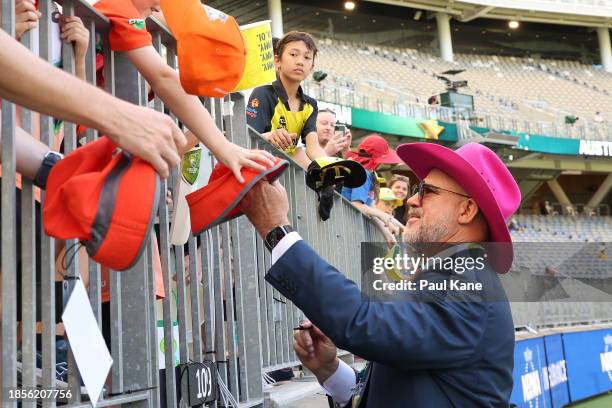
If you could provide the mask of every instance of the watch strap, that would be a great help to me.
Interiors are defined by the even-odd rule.
[[[53,151],[48,151],[45,155],[43,160],[41,164],[33,181],[34,185],[42,189],[45,189],[49,173],[55,164],[63,158],[63,155],[57,152]]]
[[[264,242],[268,250],[271,251],[280,241],[283,238],[289,233],[294,231],[290,225],[286,225],[282,226],[278,226],[271,230],[266,236]]]

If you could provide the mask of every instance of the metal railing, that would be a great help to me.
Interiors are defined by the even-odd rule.
[[[140,261],[129,271],[109,273],[112,369],[111,379],[100,406],[130,403],[145,406],[178,406],[180,372],[169,368],[159,376],[157,322],[163,321],[165,367],[175,367],[173,343],[178,343],[179,364],[206,359],[216,361],[220,377],[240,406],[262,406],[264,390],[262,379],[263,372],[299,364],[293,349],[293,327],[299,324],[303,313],[263,280],[272,259],[246,217],[241,217],[188,239],[189,258],[185,258],[184,247],[169,244],[170,211],[165,200],[161,198],[158,217],[158,239],[166,297],[160,301],[155,300],[155,274],[153,270],[153,245],[150,241]],[[3,387],[25,387],[68,388],[73,391],[70,406],[87,406],[74,358],[68,358],[68,382],[56,380],[55,298],[60,297],[66,301],[79,275],[78,255],[67,270],[62,292],[55,292],[55,240],[43,234],[41,250],[37,253],[34,241],[34,197],[32,183],[24,179],[22,190],[22,236],[21,277],[23,284],[21,335],[17,331],[15,284],[17,276],[15,205],[15,107],[4,100],[2,112],[2,238],[2,354]],[[337,194],[331,219],[324,223],[318,217],[316,196],[306,185],[303,170],[292,162],[281,178],[290,198],[290,219],[296,230],[326,259],[349,277],[359,282],[358,255],[361,241],[377,241],[382,239],[374,224]],[[120,98],[146,106],[148,93],[145,81],[123,54],[110,51],[107,36],[109,22],[83,0],[61,1],[64,16],[79,15],[92,35],[87,61],[87,79],[95,85],[95,42],[98,35],[104,51],[104,72],[106,89]],[[256,133],[247,129],[244,96],[234,93],[231,98],[203,100],[218,125],[233,143],[276,151]],[[176,69],[176,46],[170,32],[150,18],[146,25],[152,35],[154,46],[172,67]],[[98,323],[102,328],[101,273],[99,264],[89,260],[89,298]],[[40,22],[40,56],[48,60],[50,55],[50,0],[41,0],[40,7],[43,17]],[[75,124],[65,123],[65,153],[77,148],[77,138]],[[48,145],[53,139],[52,118],[41,116],[41,140]],[[74,56],[72,46],[63,49],[63,68],[74,74]],[[4,29],[10,32],[13,18],[12,1],[3,3]],[[42,347],[36,348],[36,309],[41,311]],[[162,196],[173,190],[176,172],[163,185]],[[40,286],[36,285],[35,257],[42,259]],[[22,109],[26,130],[31,131],[32,116]],[[156,98],[152,104],[157,111],[164,111],[163,102]],[[29,32],[22,41],[31,47],[33,33]],[[89,129],[86,141],[96,140],[96,132]],[[214,158],[208,154],[209,168],[214,165]],[[178,339],[174,333],[175,321],[178,325]],[[37,351],[42,363],[37,363]]]
[[[179,406],[179,394],[185,395],[185,383],[180,384],[181,372],[175,368],[173,344],[178,344],[179,364],[207,359],[216,362],[220,378],[241,407],[263,405],[264,387],[262,378],[265,372],[299,364],[292,347],[293,327],[299,324],[302,312],[263,279],[272,259],[246,217],[237,218],[189,239],[187,246],[190,256],[186,259],[183,247],[169,244],[170,210],[164,198],[168,189],[172,192],[177,177],[176,170],[163,185],[158,216],[158,247],[150,240],[142,257],[134,267],[121,273],[109,271],[110,313],[110,339],[113,362],[110,381],[98,405]],[[21,190],[21,276],[17,275],[16,235],[15,130],[16,126],[15,105],[2,101],[2,244],[2,389],[18,386],[71,389],[72,395],[68,407],[88,406],[74,358],[69,355],[67,382],[56,378],[56,297],[66,301],[80,272],[78,255],[66,271],[61,291],[56,292],[55,241],[41,230],[41,245],[38,251],[35,242],[36,217],[41,217],[35,202],[33,184],[24,178]],[[316,195],[306,186],[303,170],[292,162],[280,179],[289,196],[291,224],[320,255],[357,283],[361,280],[360,243],[382,241],[382,236],[374,224],[343,198],[336,194],[331,219],[323,223],[318,217]],[[64,16],[79,15],[92,35],[87,59],[87,79],[96,84],[95,44],[98,36],[103,47],[105,86],[110,93],[137,104],[147,105],[147,85],[123,53],[111,52],[107,36],[110,23],[83,0],[61,0]],[[236,144],[278,152],[246,126],[245,99],[240,93],[224,99],[206,99],[202,101],[212,114],[218,127]],[[152,34],[154,46],[172,67],[176,69],[176,44],[166,28],[149,18],[147,28]],[[89,300],[100,328],[103,323],[101,270],[98,264],[89,259]],[[50,0],[40,0],[40,57],[49,60],[51,47],[50,19],[52,7]],[[155,299],[156,287],[153,256],[159,249],[166,297],[160,301]],[[64,145],[66,154],[77,148],[76,126],[67,122],[64,126]],[[40,115],[41,140],[49,146],[53,140],[53,118]],[[3,1],[2,28],[13,33],[13,1]],[[163,326],[165,372],[161,372],[158,363],[160,343],[157,333],[158,320]],[[63,68],[74,74],[74,54],[71,46],[63,48]],[[517,322],[532,321],[538,317],[531,308],[513,310]],[[22,281],[21,318],[18,331],[16,284],[18,278]],[[34,116],[22,109],[22,123],[28,132],[33,129]],[[163,102],[156,98],[152,104],[157,111],[164,111]],[[86,141],[95,141],[98,132],[87,130]],[[33,46],[31,31],[21,40],[28,46]],[[37,319],[40,323],[41,343],[37,348]],[[215,160],[209,155],[204,157],[210,170]],[[41,259],[40,278],[36,272],[36,258]],[[4,406],[16,408],[17,403],[3,402]],[[23,406],[35,406],[34,402],[24,402]],[[55,402],[45,402],[43,406],[55,406]],[[175,323],[178,327],[178,339],[174,331]]]

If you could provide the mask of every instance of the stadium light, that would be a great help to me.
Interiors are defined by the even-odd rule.
[[[519,28],[520,24],[519,22],[515,20],[510,20],[512,21],[509,21],[508,25],[510,29],[515,29]]]
[[[351,11],[355,9],[356,5],[354,1],[345,1],[344,4],[344,8],[347,10]]]

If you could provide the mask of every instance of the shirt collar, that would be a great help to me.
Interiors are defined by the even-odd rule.
[[[272,85],[276,93],[283,103],[288,103],[288,96],[286,91],[280,79],[281,78],[276,77],[278,78],[272,83]],[[301,84],[298,88],[297,93],[298,97],[304,102],[305,100],[302,87],[301,88]]]
[[[481,244],[475,243],[462,243],[460,244],[452,244],[447,248],[437,253],[435,256],[441,258],[452,257],[464,251],[473,250],[478,250],[485,251]]]

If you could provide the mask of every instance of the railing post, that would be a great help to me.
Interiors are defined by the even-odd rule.
[[[51,389],[56,388],[56,351],[55,347],[56,339],[55,333],[56,309],[55,297],[61,295],[55,291],[55,240],[48,236],[45,232],[41,222],[40,228],[41,244],[41,251],[39,255],[41,262],[41,312],[42,334],[41,338],[42,362],[42,388]],[[39,9],[44,17],[39,22],[39,56],[50,63],[52,58],[51,47],[51,15],[52,5],[51,0],[41,0]],[[40,114],[40,134],[41,142],[52,147],[54,141],[53,132],[53,118]],[[55,402],[44,402],[42,407],[55,407]],[[41,201],[44,200],[44,192],[41,192]]]
[[[242,391],[240,401],[258,400],[263,398],[262,375],[262,353],[260,315],[258,293],[257,289],[258,281],[255,236],[254,229],[246,217],[240,217],[232,227],[233,237],[233,253],[235,277],[235,292],[237,324],[238,353],[240,357],[240,387]],[[245,111],[245,100],[242,94],[237,93],[230,96],[233,103],[233,115],[231,119],[230,137],[233,142],[244,147],[248,147],[250,143],[247,131]]]
[[[121,392],[148,389],[152,384],[151,372],[150,343],[156,341],[151,335],[150,325],[155,325],[155,316],[151,314],[151,298],[148,293],[149,289],[149,280],[155,280],[152,262],[145,258],[149,251],[145,251],[139,261],[130,269],[119,273],[112,271],[108,273],[118,279],[119,299],[111,297],[111,304],[116,304],[117,308],[120,313],[115,326],[121,335],[116,337],[121,354],[115,353],[115,343],[112,344],[114,362],[117,366],[119,372],[113,376],[113,388],[115,389],[115,379],[121,381],[117,388]],[[141,78],[138,72],[122,52],[115,55],[115,68],[116,72],[115,83],[116,96],[132,103],[139,104],[142,98]],[[146,401],[139,401],[132,404],[136,406],[146,406]],[[165,199],[164,191],[158,191],[159,199]],[[148,242],[142,245],[150,246]]]
[[[23,176],[21,182],[21,195],[20,200],[21,210],[21,306],[20,324],[22,335],[21,340],[22,362],[22,378],[21,385],[25,388],[36,388],[36,320],[37,312],[36,258],[39,254],[36,254],[35,236],[36,220],[42,214],[37,214],[34,196],[34,186],[32,182]],[[33,123],[34,113],[24,108],[20,108],[21,116],[21,126],[26,133],[33,134],[34,128]],[[28,30],[21,38],[21,43],[31,50],[33,48],[36,31]],[[23,401],[23,407],[35,407],[37,402],[31,401]]]
[[[0,345],[2,349],[2,366],[0,371],[3,389],[17,386],[16,359],[17,352],[16,335],[16,273],[17,265],[16,242],[16,173],[15,133],[16,119],[15,105],[3,99],[0,125],[2,149],[1,160],[2,168],[1,187],[2,195],[0,203],[1,207],[2,219],[0,220],[2,232],[1,252],[2,266],[2,291],[1,295],[2,309],[2,329]],[[10,35],[14,36],[14,29],[15,3],[11,1],[3,1],[1,5],[2,9],[2,29]],[[6,402],[6,407],[17,407],[16,402]]]

